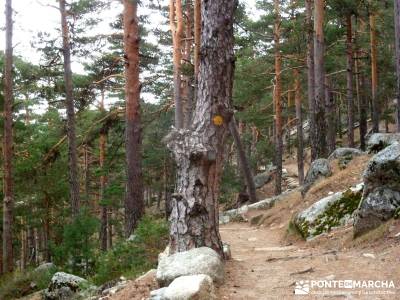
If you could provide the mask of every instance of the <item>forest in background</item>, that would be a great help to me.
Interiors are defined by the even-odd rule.
[[[52,260],[60,268],[102,283],[127,273],[137,274],[156,262],[157,255],[168,243],[168,223],[164,220],[172,211],[177,174],[175,161],[166,146],[171,128],[188,129],[193,123],[192,114],[198,104],[200,62],[203,58],[199,43],[201,29],[197,5],[202,1],[172,1],[169,6],[150,1],[141,1],[138,10],[145,6],[159,13],[171,30],[159,29],[148,38],[148,18],[142,15],[133,29],[136,40],[127,45],[123,14],[109,25],[120,34],[88,36],[84,33],[97,25],[96,12],[107,9],[108,1],[61,1],[57,13],[61,11],[60,36],[51,40],[44,30],[35,39],[31,49],[41,54],[41,63],[36,65],[21,57],[14,57],[12,73],[13,89],[13,103],[7,93],[7,58],[10,51],[0,52],[1,81],[0,106],[4,108],[2,114],[2,182],[4,189],[0,196],[3,200],[1,229],[2,237],[1,269],[5,273],[27,269]],[[395,1],[338,0],[318,1],[277,1],[257,1],[258,18],[249,15],[244,4],[239,2],[234,15],[235,59],[231,112],[220,111],[211,121],[216,126],[227,121],[229,134],[226,140],[221,167],[221,182],[218,201],[227,207],[236,207],[238,203],[256,200],[248,178],[276,165],[275,194],[282,193],[282,164],[286,159],[297,158],[300,184],[304,178],[304,168],[317,158],[326,157],[338,146],[358,147],[365,151],[365,138],[370,123],[373,132],[398,131],[397,112],[399,87],[396,75],[396,50],[400,46],[395,38]],[[84,74],[71,73],[70,57],[85,58]],[[135,58],[139,68],[130,72],[126,65],[128,51],[139,55]],[[140,92],[157,95],[158,103],[138,101]],[[135,240],[135,247],[126,242],[131,238]],[[123,257],[123,261],[115,262],[114,257]]]

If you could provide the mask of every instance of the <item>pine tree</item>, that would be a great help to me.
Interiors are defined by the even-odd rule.
[[[124,0],[124,12],[123,16],[124,22],[124,38],[125,60],[125,82],[126,112],[126,161],[127,175],[125,205],[125,234],[127,238],[132,234],[144,212],[143,187],[141,160],[141,126],[140,103],[140,95],[141,85],[139,79],[139,46],[140,42],[138,18],[137,15],[137,5],[136,1]]]
[[[6,26],[6,44],[4,74],[4,134],[3,138],[4,164],[4,188],[3,211],[3,273],[12,272],[14,267],[13,254],[13,217],[14,195],[13,170],[13,87],[13,76],[12,72],[13,68],[13,47],[12,43],[13,39],[12,0],[6,0],[5,4]]]

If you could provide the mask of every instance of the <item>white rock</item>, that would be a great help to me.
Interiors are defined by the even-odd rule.
[[[202,274],[199,275],[183,276],[175,279],[166,289],[164,295],[165,299],[172,300],[212,300],[216,299],[213,282],[210,276]]]
[[[163,257],[159,263],[156,276],[160,286],[165,286],[171,283],[175,278],[183,276],[203,274],[208,275],[216,282],[221,283],[224,277],[224,268],[223,263],[218,253],[212,249],[207,247],[202,247],[200,248],[196,248],[188,251],[177,253],[167,257]]]

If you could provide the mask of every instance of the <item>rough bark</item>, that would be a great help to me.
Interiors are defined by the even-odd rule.
[[[279,0],[274,0],[275,20],[274,30],[274,34],[275,76],[274,98],[275,114],[275,162],[277,169],[275,175],[275,194],[277,195],[281,194],[282,190],[282,158],[283,152],[282,129],[282,114],[281,91],[281,65],[282,59],[280,51],[280,27],[281,23],[280,16],[280,5]]]
[[[172,35],[173,45],[173,67],[174,89],[175,116],[175,127],[179,129],[183,128],[183,109],[181,95],[181,71],[182,49],[183,22],[182,0],[170,0],[169,12],[170,26],[171,31]]]
[[[299,184],[303,186],[304,180],[304,151],[303,128],[303,122],[302,111],[301,94],[300,87],[299,70],[294,68],[294,74],[295,82],[294,86],[295,94],[296,120],[297,130],[297,156],[298,174]]]
[[[397,132],[400,132],[400,0],[396,0],[394,1],[394,5],[395,31],[395,41],[396,59],[396,63],[397,83],[396,87],[397,103],[397,119],[396,117],[397,123]]]
[[[378,88],[377,53],[377,47],[376,24],[376,17],[374,14],[370,14],[369,18],[370,24],[370,36],[371,58],[371,80],[372,106],[373,132],[379,132],[379,126],[380,112],[378,94]]]
[[[12,0],[6,0],[5,6],[6,24],[6,46],[4,72],[4,134],[3,138],[4,176],[3,189],[4,187],[3,212],[3,272],[5,273],[13,271],[13,246],[12,242],[13,238],[13,215],[14,197],[13,164],[12,162],[13,158],[13,79],[12,75],[13,63],[13,48],[12,44],[13,32],[12,7]]]
[[[326,142],[327,132],[325,114],[325,81],[324,58],[324,33],[323,29],[325,4],[325,0],[314,0],[314,29],[315,33],[314,40],[314,56],[315,78],[315,136],[316,158],[327,158],[327,140]]]
[[[63,47],[62,51],[64,59],[64,79],[66,99],[67,123],[68,151],[69,178],[71,211],[74,218],[79,213],[80,201],[78,171],[77,149],[76,144],[75,121],[72,75],[71,64],[71,55],[69,31],[67,20],[67,13],[65,0],[60,0],[59,5],[61,16],[61,20]]]
[[[246,183],[247,189],[249,196],[250,202],[253,203],[257,202],[256,190],[255,185],[253,178],[249,161],[247,158],[240,136],[238,129],[237,122],[233,116],[229,125],[229,129],[232,136],[238,153],[238,157],[240,161],[240,167]]]
[[[127,238],[132,234],[144,212],[143,189],[143,184],[141,160],[141,127],[140,104],[140,95],[141,85],[139,79],[139,45],[140,41],[137,11],[137,1],[124,0],[124,11],[123,15],[124,23],[124,36],[125,66],[125,82],[126,112],[126,149],[127,177],[125,203],[125,234]]]
[[[353,42],[352,19],[352,15],[348,14],[346,17],[347,23],[347,40],[346,44],[347,48],[347,103],[347,113],[348,119],[347,117],[348,135],[348,145],[350,148],[354,148],[354,118],[353,83],[353,64],[354,66],[353,57]]]
[[[317,149],[316,147],[317,143],[315,133],[315,84],[314,49],[314,35],[312,15],[313,13],[313,0],[306,0],[306,18],[307,40],[307,52],[306,56],[307,66],[307,82],[308,104],[308,115],[310,126],[309,132],[309,136],[311,147],[311,161],[315,160],[317,157]]]
[[[218,227],[218,218],[219,214],[218,205],[219,190],[224,154],[225,142],[228,131],[228,126],[232,114],[230,110],[232,93],[234,66],[234,57],[233,20],[235,1],[228,0],[202,1],[202,23],[201,56],[200,63],[197,102],[193,117],[192,130],[173,130],[165,139],[169,149],[173,152],[177,167],[177,174],[176,189],[171,200],[172,211],[170,217],[171,224],[170,231],[170,244],[172,252],[181,252],[197,247],[207,246],[212,248],[223,256],[222,245]]]

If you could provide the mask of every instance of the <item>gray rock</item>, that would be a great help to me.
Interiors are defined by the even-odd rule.
[[[311,187],[318,179],[328,177],[332,175],[332,172],[329,161],[326,159],[319,159],[312,162],[312,163],[306,175],[302,189],[302,195],[304,196]]]
[[[202,274],[199,275],[183,276],[175,279],[166,289],[164,293],[165,300],[212,300],[216,299],[213,282],[210,276]]]
[[[87,284],[86,280],[80,277],[66,273],[62,272],[58,272],[53,275],[50,283],[48,288],[44,291],[44,298],[47,300],[66,300],[71,299],[73,295],[81,289],[82,285]]]
[[[254,182],[256,189],[258,189],[262,187],[266,184],[270,182],[272,179],[272,175],[270,171],[267,171],[256,175],[254,178]]]
[[[353,158],[353,157],[362,155],[365,153],[360,150],[355,148],[338,148],[334,150],[334,151],[328,158],[329,161],[340,158],[349,157]]]
[[[372,192],[367,195],[363,200],[357,213],[356,220],[354,224],[354,234],[356,237],[361,235],[379,226],[383,223],[394,217],[395,212],[400,206],[400,192],[396,191],[383,187],[379,187]]]
[[[52,263],[51,262],[47,263],[44,263],[35,268],[34,272],[41,273],[46,272],[50,272],[56,270],[56,266]]]
[[[254,177],[254,181],[256,189],[258,189],[262,187],[266,184],[268,183],[272,180],[274,171],[276,171],[276,166],[272,165],[269,165],[263,173],[260,173],[255,176]]]
[[[369,152],[378,152],[391,145],[396,142],[400,142],[400,134],[394,133],[375,133],[370,136],[370,137],[367,142],[367,148]]]
[[[159,289],[150,292],[150,295],[149,300],[166,300],[165,296],[166,287]]]
[[[333,228],[345,225],[351,223],[353,219],[353,215],[359,205],[362,196],[363,184],[360,184],[355,187],[343,192],[339,192],[324,198],[315,203],[305,210],[296,215],[293,221],[294,224],[304,238],[309,239],[326,232],[328,232]]]
[[[200,248],[196,248],[188,251],[177,253],[167,257],[163,257],[159,262],[156,275],[159,285],[163,287],[171,283],[175,278],[183,276],[203,274],[209,275],[215,282],[222,283],[224,276],[224,268],[223,263],[218,253],[212,249],[207,247],[202,247]]]
[[[366,190],[365,191],[366,195],[378,187],[384,186],[396,191],[400,191],[400,143],[395,143],[390,146],[386,148],[372,157],[367,166],[366,170],[364,171],[363,178],[365,185]]]
[[[358,236],[369,231],[377,227],[384,222],[392,218],[400,206],[400,144],[396,142],[394,143],[372,157],[368,164],[363,176],[365,186],[362,200],[356,215],[354,225],[354,235]]]

